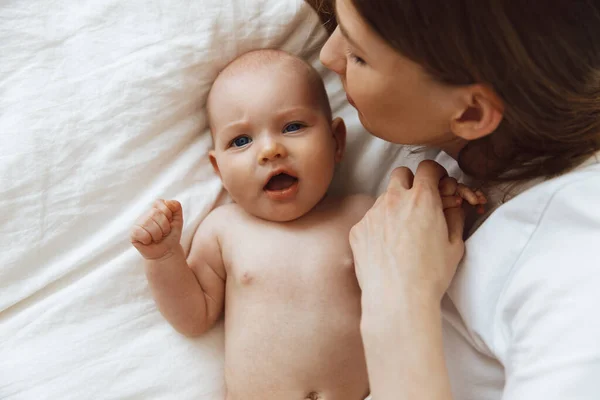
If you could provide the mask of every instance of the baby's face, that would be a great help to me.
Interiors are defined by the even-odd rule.
[[[295,219],[307,213],[324,197],[332,179],[335,165],[341,158],[345,142],[345,129],[341,120],[337,119],[332,123],[320,104],[316,93],[305,74],[294,72],[283,65],[243,71],[226,79],[213,87],[210,111],[215,148],[210,155],[212,163],[233,200],[251,214],[264,219],[274,221],[287,221]]]

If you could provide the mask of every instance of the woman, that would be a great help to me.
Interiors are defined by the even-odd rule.
[[[446,171],[432,162],[421,163],[415,175],[403,168],[394,171],[387,191],[351,233],[357,273],[363,291],[362,328],[373,399],[582,400],[600,399],[600,265],[596,250],[600,244],[600,166],[597,158],[600,142],[600,2],[589,0],[556,0],[552,2],[477,0],[427,2],[414,0],[337,0],[335,4],[338,26],[320,53],[323,64],[340,75],[349,98],[367,131],[394,143],[436,146],[456,159],[464,172],[511,198],[492,212],[464,244],[461,237],[464,219],[460,212],[443,215],[437,183]],[[500,191],[499,181],[511,183]]]

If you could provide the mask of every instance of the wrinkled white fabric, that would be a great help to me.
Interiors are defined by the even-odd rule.
[[[143,0],[15,1],[0,2],[0,258],[0,399],[222,399],[222,326],[218,326],[200,339],[190,340],[176,334],[158,313],[148,290],[140,257],[127,240],[130,226],[155,198],[176,198],[183,203],[185,220],[183,243],[188,248],[194,230],[205,215],[222,200],[220,182],[213,173],[206,154],[211,146],[203,108],[207,92],[218,71],[238,54],[260,47],[279,47],[312,61],[323,72],[335,115],[345,117],[349,131],[348,151],[333,187],[333,192],[380,192],[393,165],[414,164],[424,155],[406,157],[408,151],[364,134],[338,80],[319,65],[318,51],[326,36],[314,11],[301,0]]]

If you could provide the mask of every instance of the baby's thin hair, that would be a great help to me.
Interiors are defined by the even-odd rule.
[[[306,61],[283,50],[268,48],[253,50],[243,54],[230,62],[219,72],[208,94],[206,105],[206,112],[208,125],[212,133],[212,127],[210,117],[210,102],[212,90],[218,80],[232,76],[241,71],[255,70],[267,66],[271,66],[277,63],[289,62],[294,67],[289,71],[292,73],[306,73],[310,83],[316,92],[320,107],[326,115],[328,121],[332,121],[332,111],[326,89],[323,80],[317,70]]]

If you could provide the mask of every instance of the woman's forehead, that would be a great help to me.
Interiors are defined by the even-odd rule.
[[[394,49],[367,24],[355,8],[351,0],[336,0],[336,16],[339,30],[350,46],[357,50],[367,54],[374,54],[378,57],[387,53],[395,53]]]

